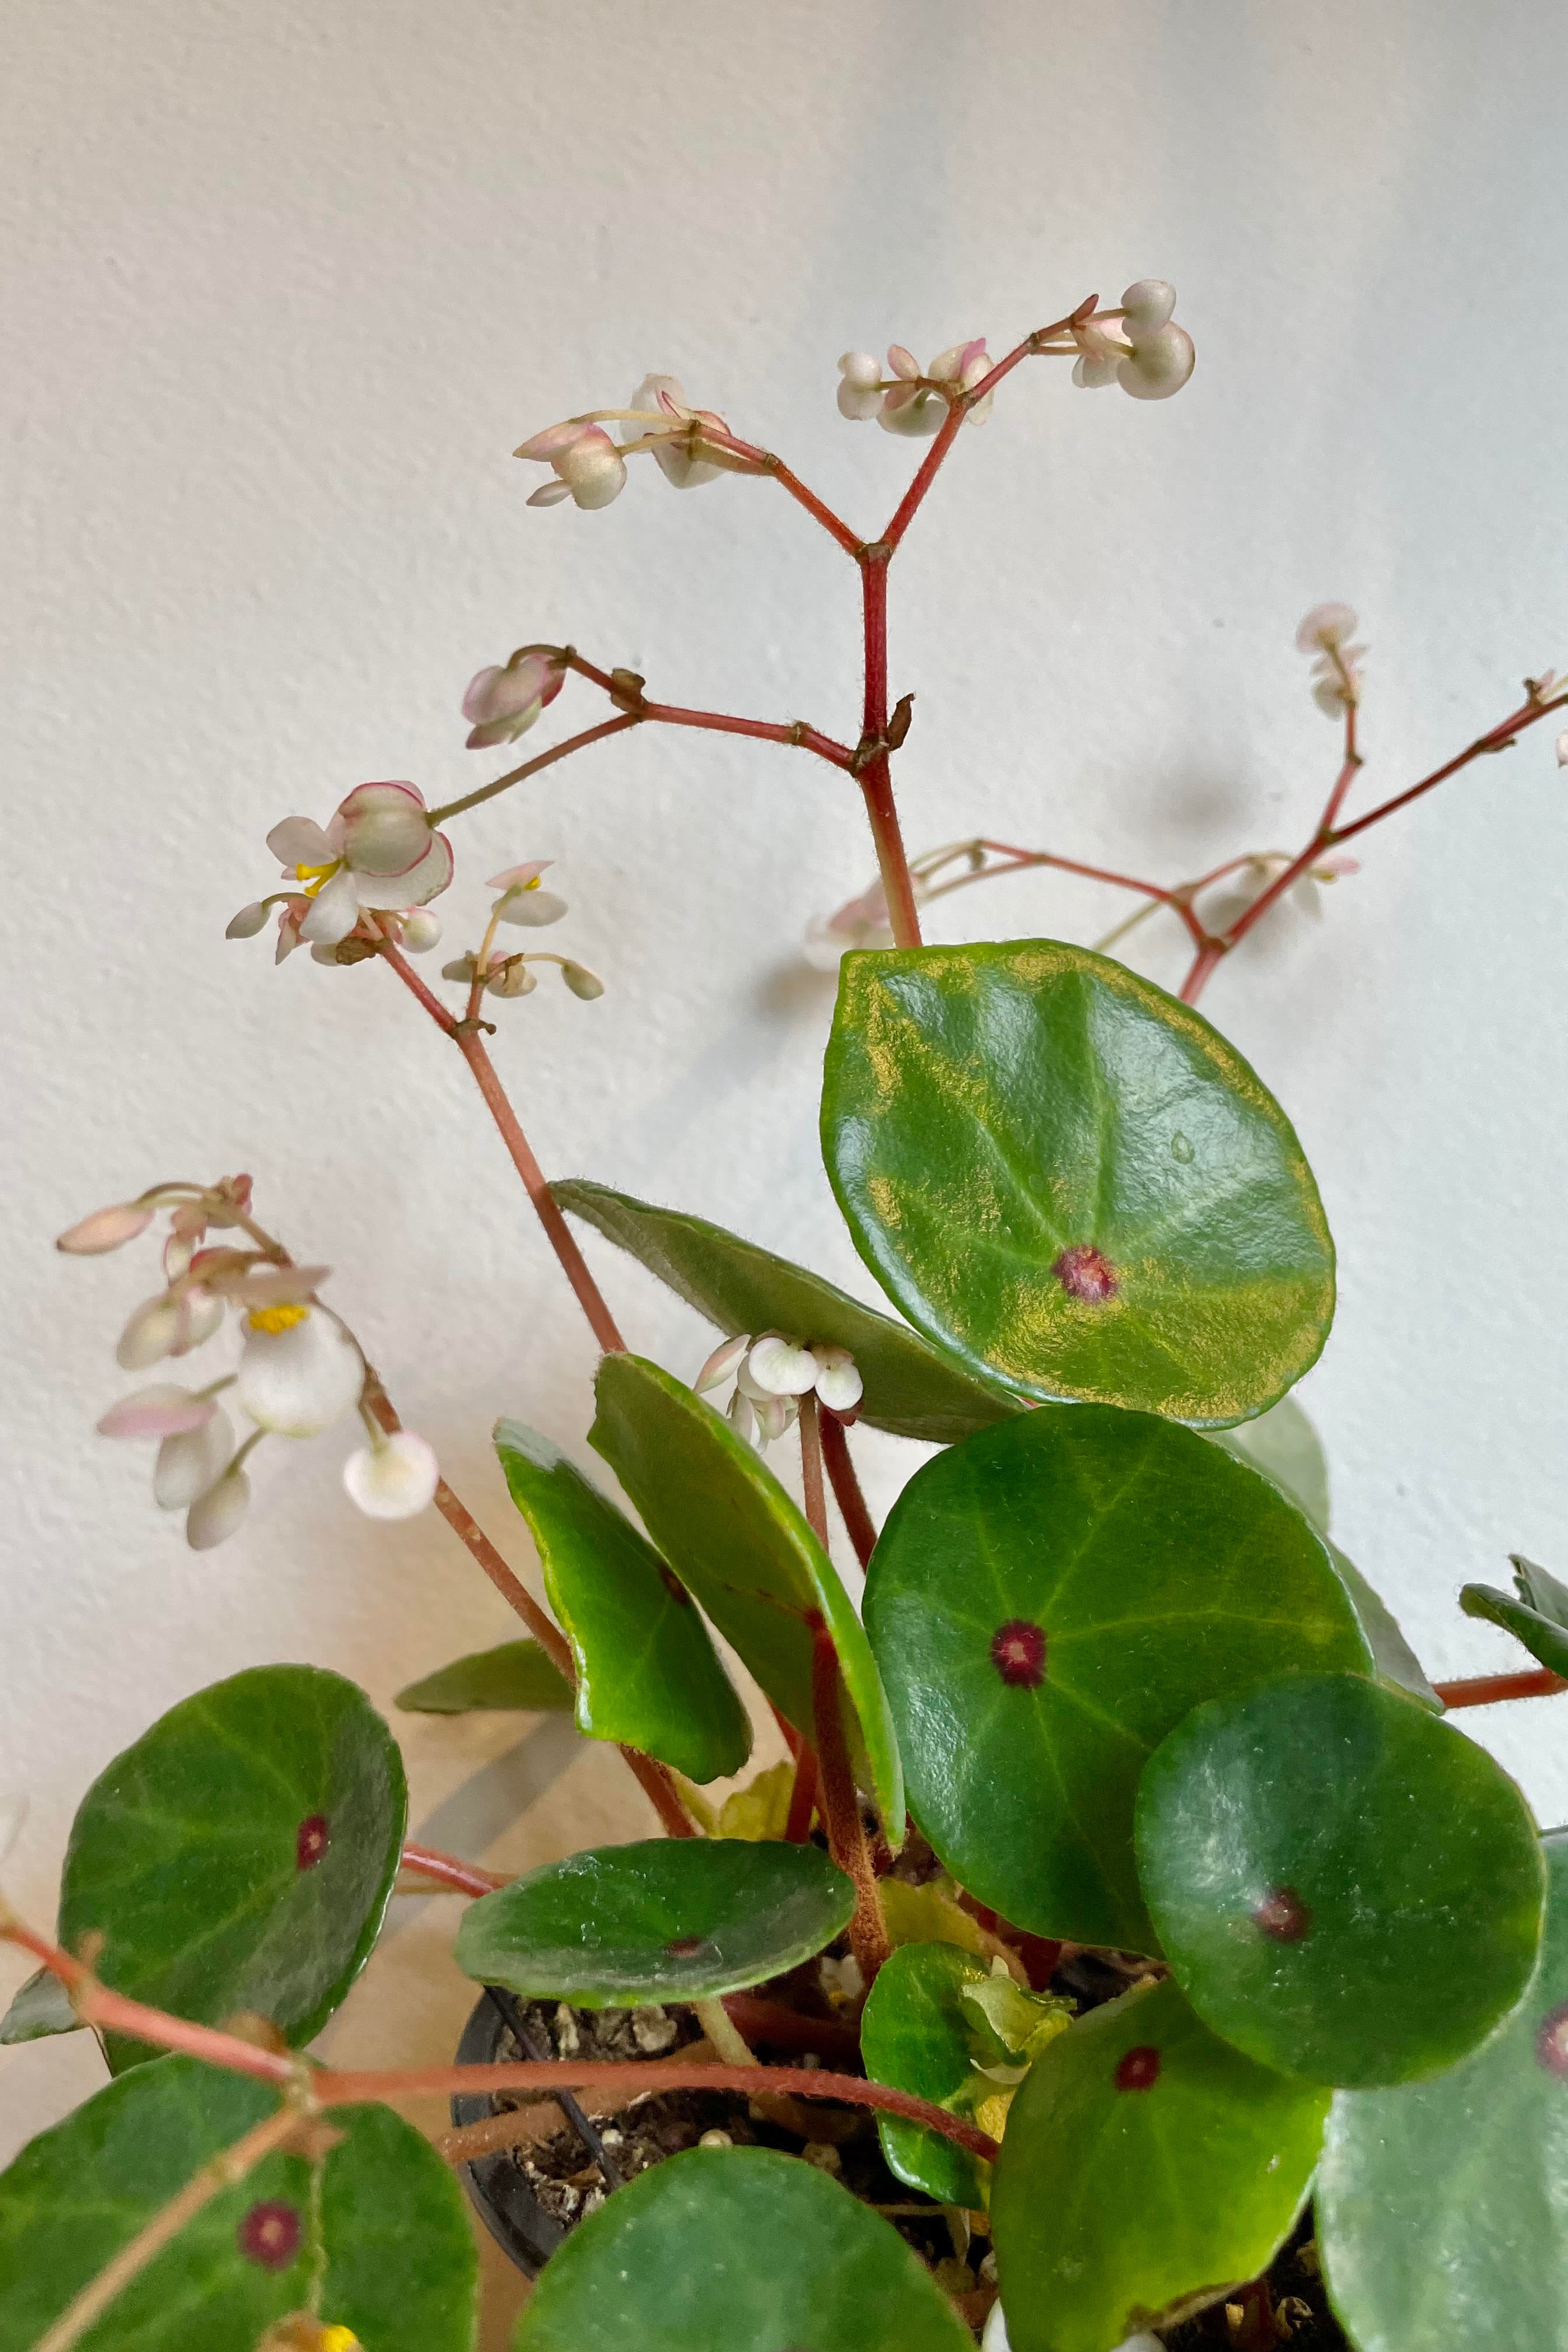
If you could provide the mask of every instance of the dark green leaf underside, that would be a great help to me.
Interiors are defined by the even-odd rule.
[[[908,1319],[975,1372],[1034,1399],[1079,1398],[1149,1410],[1194,1423],[1235,1423],[1275,1402],[1320,1353],[1333,1311],[1333,1251],[1312,1177],[1288,1119],[1252,1070],[1202,1016],[1111,961],[1056,941],[1030,941],[847,955],[825,1073],[821,1134],[828,1172],[858,1249]]]
[[[696,2148],[643,2172],[570,2236],[542,2275],[518,2326],[515,2352],[973,2352],[970,2332],[891,2225],[815,2168],[770,2150]]]
[[[406,1792],[399,1753],[384,1724],[355,1685],[314,1667],[278,1666],[252,1669],[210,1686],[171,1709],[99,1777],[79,1809],[65,1857],[58,1941],[75,1950],[88,1936],[102,1937],[98,1971],[111,1988],[183,2016],[215,2023],[243,2009],[269,2017],[296,2046],[308,2042],[331,2015],[372,1950],[396,1874],[405,1825]],[[116,2069],[148,2057],[146,2046],[109,2036],[110,2061]]]
[[[632,1255],[729,1337],[779,1329],[803,1339],[850,1349],[866,1385],[860,1419],[896,1434],[938,1444],[949,1444],[1019,1410],[1016,1402],[911,1331],[798,1265],[695,1215],[661,1208],[584,1180],[566,1180],[551,1187],[558,1202]]]
[[[1131,1832],[1136,1783],[1147,1756],[1196,1703],[1281,1669],[1370,1669],[1371,1658],[1349,1600],[1318,1537],[1269,1482],[1194,1433],[1156,1419],[1098,1406],[1046,1407],[941,1454],[916,1474],[889,1515],[867,1579],[866,1620],[906,1759],[911,1811],[946,1866],[972,1893],[1024,1928],[1080,1941],[1152,1951],[1155,1938],[1135,1880]],[[1029,1679],[1031,1639],[1044,1637],[1036,1682]],[[1017,1663],[994,1653],[1010,1642]]]
[[[321,2186],[321,2245],[311,2244],[311,2166],[300,2157],[271,2155],[244,2182],[218,2193],[81,2338],[84,2352],[251,2352],[267,2326],[309,2302],[318,2263],[321,2263],[320,2310],[325,2322],[347,2326],[373,2352],[472,2352],[478,2265],[462,2198],[450,2173],[423,2137],[384,2106],[336,2111],[330,2119],[345,2136],[325,2159]],[[277,2108],[270,2088],[183,2057],[163,2057],[108,2085],[57,2127],[31,2141],[0,2179],[0,2352],[23,2352],[135,2233],[205,2165]],[[278,2267],[258,2257],[258,2219],[271,2231]]]
[[[577,1671],[576,1722],[586,1736],[632,1745],[701,1783],[737,1772],[752,1744],[750,1722],[687,1591],[639,1530],[551,1441],[517,1422],[497,1423],[494,1439],[509,1488],[538,1546],[548,1600],[571,1644]]]
[[[1198,1708],[1166,1738],[1145,1769],[1137,1805],[1137,1848],[1142,1887],[1173,1974],[1205,2022],[1259,2063],[1321,2084],[1367,2088],[1433,2074],[1464,2057],[1510,2011],[1527,1984],[1540,1948],[1543,1877],[1533,1825],[1517,1787],[1479,1747],[1405,1696],[1354,1675],[1286,1676]]]
[[[565,1999],[588,2009],[709,1998],[756,1984],[819,1953],[846,1927],[854,1907],[853,1884],[818,1848],[774,1842],[659,1840],[583,1852],[528,1874],[466,1908],[454,1951],[458,1966],[479,1982],[500,1984],[525,1997]]]
[[[462,1657],[403,1688],[394,1701],[401,1710],[437,1714],[460,1714],[471,1711],[571,1712],[574,1705],[572,1687],[536,1642],[521,1639]]]

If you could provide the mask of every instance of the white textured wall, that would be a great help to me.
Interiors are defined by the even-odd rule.
[[[398,1399],[521,1559],[485,1441],[498,1410],[581,1437],[592,1350],[459,1065],[379,969],[334,973],[222,940],[227,913],[269,881],[265,829],[372,776],[409,775],[443,798],[493,771],[462,750],[455,704],[469,670],[527,637],[570,638],[668,698],[856,727],[853,572],[770,488],[732,482],[679,498],[648,472],[605,514],[525,511],[524,432],[668,368],[870,528],[891,508],[910,449],[835,414],[833,359],[846,345],[1010,339],[1093,289],[1168,275],[1201,350],[1194,385],[1168,407],[1078,394],[1047,365],[1024,371],[959,455],[894,577],[893,684],[921,696],[899,782],[913,845],[981,828],[1176,876],[1298,834],[1332,772],[1333,731],[1310,703],[1291,632],[1310,602],[1351,598],[1373,643],[1364,791],[1392,791],[1506,710],[1521,672],[1568,660],[1561,12],[1552,0],[804,0],[502,6],[498,0],[51,0],[0,25],[0,212],[5,252],[5,995],[4,1784],[34,1794],[15,1887],[44,1916],[74,1802],[94,1771],[169,1702],[245,1663],[309,1657],[361,1677],[379,1698],[438,1658],[505,1634],[502,1611],[434,1518],[382,1536],[340,1499],[335,1437],[280,1463],[242,1540],[195,1559],[150,1507],[142,1457],[89,1434],[121,1382],[108,1351],[150,1267],[54,1259],[64,1221],[163,1174],[252,1169],[263,1213],[334,1278]],[[1507,1645],[1457,1616],[1454,1591],[1520,1547],[1563,1569],[1567,1297],[1561,1204],[1567,1079],[1563,788],[1542,731],[1365,842],[1365,873],[1220,973],[1206,1003],[1288,1105],[1318,1171],[1342,1254],[1340,1322],[1305,1395],[1331,1445],[1341,1538],[1395,1603],[1435,1672],[1485,1668]],[[647,730],[568,767],[461,828],[453,928],[473,929],[479,877],[528,854],[557,856],[574,917],[557,940],[606,971],[612,992],[590,1008],[552,989],[502,1011],[498,1056],[544,1160],[712,1213],[866,1290],[816,1158],[813,1100],[830,992],[795,958],[800,928],[872,870],[856,795],[804,755]],[[507,1721],[415,1732],[417,1809],[518,1864],[636,1823],[613,1759]],[[368,2052],[406,2011],[414,2047],[437,2051],[463,2004],[430,1911],[406,1927],[339,2032]],[[1022,879],[952,902],[976,935],[1100,929],[1111,908],[1077,884]],[[1539,1707],[1486,1726],[1548,1819],[1568,1812],[1568,1714]],[[18,2138],[91,2075],[82,2042],[13,2056],[4,2135]],[[622,1263],[604,1266],[634,1345],[692,1365],[700,1329]],[[577,688],[532,740],[600,714]],[[910,1458],[880,1446],[881,1499]]]

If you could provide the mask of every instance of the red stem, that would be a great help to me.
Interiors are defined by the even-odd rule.
[[[867,757],[858,772],[895,944],[903,949],[921,944],[918,910],[896,807],[888,753],[882,749]],[[885,556],[876,559],[868,552],[862,565],[864,632],[863,745],[875,745],[884,740],[889,719],[887,613],[888,565]]]
[[[1555,1696],[1568,1689],[1568,1680],[1544,1669],[1436,1683],[1433,1687],[1449,1710],[1531,1697]]]
[[[789,1809],[784,1835],[786,1843],[805,1843],[809,1836],[818,1792],[818,1767],[816,1750],[802,1740],[797,1753]]]
[[[827,1474],[850,1542],[862,1570],[868,1566],[878,1534],[862,1493],[849,1449],[845,1425],[835,1413],[825,1410],[818,1418],[821,1449]]]
[[[858,559],[862,543],[853,530],[775,455],[704,422],[700,437],[703,443],[742,457],[777,480],[786,492],[827,531],[843,551]]]
[[[700,1834],[682,1806],[668,1769],[661,1762],[623,1743],[619,1750],[651,1802],[668,1836],[693,1838]]]
[[[851,749],[804,722],[773,722],[651,701],[643,697],[627,714],[629,718],[689,728],[721,731],[808,750],[841,770],[849,767],[853,756]],[[623,691],[615,676],[584,658],[574,648],[566,648],[565,665],[619,701]]]
[[[818,1801],[832,1857],[852,1880],[856,1890],[856,1910],[848,1930],[851,1947],[868,1988],[873,1981],[890,1949],[842,1718],[842,1678],[836,1650],[825,1625],[816,1629],[813,1657],[813,1699],[818,1771]]]
[[[577,751],[625,730],[639,722],[640,712],[626,712],[566,740],[488,783],[429,813],[431,824],[438,824],[489,800],[517,783],[551,766]]]
[[[402,1848],[402,1867],[433,1881],[448,1889],[479,1898],[509,1883],[507,1879],[442,1852],[409,1843]]]
[[[723,1996],[723,2009],[748,2042],[760,2042],[801,2053],[811,2052],[853,2064],[859,2057],[859,2036],[855,2028],[836,2019],[814,2017],[764,1998],[742,1993]]]

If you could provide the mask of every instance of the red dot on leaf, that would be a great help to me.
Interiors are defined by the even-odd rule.
[[[301,2216],[292,2205],[278,2200],[264,2200],[252,2206],[240,2222],[237,2232],[238,2250],[245,2258],[269,2271],[283,2271],[294,2262],[302,2240]]]
[[[1100,1305],[1116,1297],[1120,1285],[1116,1269],[1099,1249],[1084,1243],[1061,1251],[1051,1269],[1068,1296],[1084,1304]]]
[[[1308,1935],[1311,1923],[1311,1913],[1293,1888],[1287,1886],[1272,1890],[1252,1913],[1253,1922],[1267,1937],[1280,1943],[1299,1943]]]
[[[685,1587],[668,1566],[661,1564],[660,1571],[661,1580],[670,1598],[679,1605],[691,1606],[690,1597]]]
[[[666,1944],[665,1950],[668,1956],[675,1958],[685,1959],[693,1958],[702,1951],[704,1945],[703,1939],[699,1937],[678,1938]]]
[[[1140,2092],[1151,2089],[1160,2077],[1162,2059],[1159,2050],[1151,2046],[1139,2046],[1127,2052],[1118,2063],[1114,2077],[1115,2087],[1121,2092]]]
[[[996,1631],[990,1646],[990,1659],[1002,1680],[1012,1687],[1037,1688],[1045,1677],[1047,1640],[1044,1629],[1035,1622],[1020,1619],[1006,1622]]]
[[[300,1822],[297,1835],[296,1847],[297,1868],[301,1872],[315,1867],[326,1853],[329,1843],[329,1825],[324,1816],[313,1815]]]
[[[1568,2080],[1568,2002],[1554,2010],[1544,2019],[1538,2032],[1536,2042],[1536,2057],[1543,2069],[1563,2080]]]

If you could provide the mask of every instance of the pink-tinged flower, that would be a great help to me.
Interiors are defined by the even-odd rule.
[[[405,1430],[388,1435],[376,1432],[370,1443],[349,1456],[342,1468],[343,1484],[352,1502],[367,1516],[388,1520],[410,1517],[424,1510],[433,1499],[440,1476],[437,1456],[428,1443],[416,1433]]]
[[[805,957],[816,970],[836,971],[844,955],[853,950],[890,948],[895,942],[885,896],[879,881],[826,918],[816,916],[808,925],[804,942]]]
[[[284,867],[284,879],[303,887],[258,904],[280,904],[277,961],[281,961],[298,944],[333,946],[347,939],[360,922],[362,910],[383,910],[400,914],[423,906],[448,887],[453,874],[453,856],[446,836],[433,830],[423,796],[412,783],[395,780],[361,784],[347,795],[326,827],[300,815],[285,818],[268,834],[268,846]],[[247,907],[229,925],[229,936],[251,936],[255,929],[254,907]]]
[[[116,1347],[116,1360],[124,1370],[144,1370],[165,1358],[182,1356],[202,1345],[216,1333],[224,1319],[225,1303],[220,1295],[186,1280],[143,1302],[131,1315]]]
[[[1359,624],[1354,611],[1342,603],[1328,603],[1313,608],[1304,617],[1295,636],[1299,651],[1316,656],[1310,675],[1312,695],[1320,709],[1331,719],[1340,719],[1347,707],[1359,702],[1362,686],[1360,665],[1368,648],[1350,642]]]
[[[162,1440],[198,1430],[212,1419],[217,1408],[212,1399],[171,1383],[158,1383],[132,1392],[110,1407],[96,1424],[98,1433],[117,1439]]]
[[[1120,314],[1091,318],[1070,330],[1079,355],[1073,371],[1074,383],[1088,389],[1117,383],[1131,396],[1145,400],[1165,399],[1182,388],[1192,375],[1196,357],[1191,337],[1173,320],[1175,290],[1163,280],[1139,280],[1125,289]]]
[[[877,421],[891,433],[918,437],[929,436],[938,431],[949,414],[951,386],[971,391],[993,367],[983,338],[951,347],[937,356],[922,374],[912,354],[903,346],[890,345],[887,359],[896,381],[883,392]],[[993,398],[989,394],[969,409],[965,422],[980,425],[989,414]],[[868,415],[873,412],[858,402],[851,413],[841,397],[840,405],[845,414]],[[865,355],[849,354],[845,357],[858,363]],[[869,388],[862,383],[857,393]]]
[[[489,887],[502,893],[492,910],[498,920],[524,927],[543,928],[562,919],[568,911],[567,903],[556,894],[542,888],[540,877],[554,861],[546,859],[523,862],[489,878]]]
[[[649,373],[631,396],[629,430],[622,436],[627,452],[644,446],[644,436],[661,473],[677,488],[695,487],[718,478],[726,468],[722,464],[695,453],[704,424],[727,436],[725,421],[714,413],[693,408],[688,404],[682,384],[671,375]],[[634,419],[647,419],[640,433]]]
[[[840,1417],[853,1419],[863,1393],[860,1376],[849,1350],[828,1343],[809,1344],[778,1333],[765,1333],[754,1339],[744,1334],[721,1343],[700,1370],[692,1387],[700,1394],[720,1387],[732,1376],[736,1383],[726,1413],[740,1435],[762,1448],[783,1434],[797,1419],[801,1397],[815,1391],[819,1402]]]
[[[570,496],[581,509],[594,510],[613,502],[626,484],[626,464],[615,443],[601,426],[586,420],[569,420],[531,437],[513,453],[520,458],[550,463],[556,478],[534,492],[527,501],[531,507],[552,505]]]
[[[561,691],[566,674],[559,660],[559,648],[531,646],[515,651],[505,665],[484,667],[471,679],[462,699],[463,715],[473,723],[465,748],[482,749],[518,739],[535,722],[541,712]]]
[[[63,1253],[76,1255],[108,1254],[140,1235],[153,1221],[156,1207],[135,1202],[107,1206],[79,1221],[58,1237],[55,1246]]]

